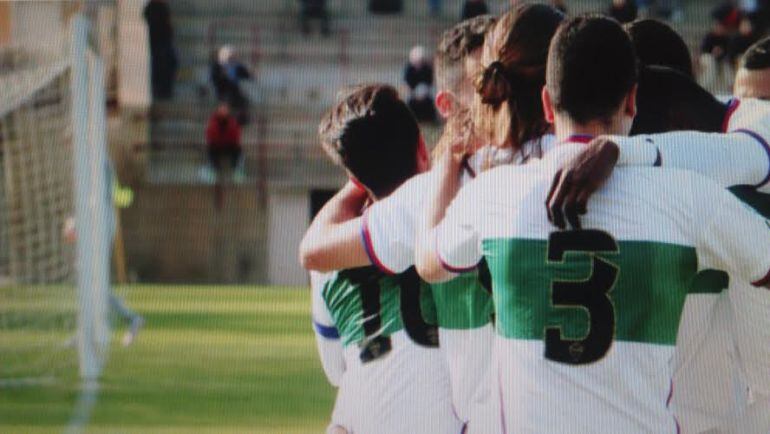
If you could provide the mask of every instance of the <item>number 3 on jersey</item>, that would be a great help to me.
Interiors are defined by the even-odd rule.
[[[605,232],[596,230],[576,230],[552,233],[549,238],[548,249],[548,262],[553,263],[564,263],[566,252],[576,252],[590,255],[591,263],[591,273],[586,280],[574,281],[554,280],[551,285],[551,302],[554,308],[586,309],[589,319],[588,332],[584,338],[579,340],[565,339],[562,334],[562,326],[549,326],[545,328],[545,358],[562,363],[575,365],[590,364],[603,358],[611,348],[615,329],[615,310],[609,295],[615,284],[619,267],[595,255],[600,252],[615,253],[619,251],[617,243],[612,236]]]

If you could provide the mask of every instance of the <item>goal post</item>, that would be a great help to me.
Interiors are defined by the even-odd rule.
[[[111,247],[107,217],[111,204],[111,191],[107,191],[108,171],[106,148],[106,101],[102,62],[88,47],[88,21],[80,14],[72,16],[71,29],[72,128],[74,167],[75,222],[78,229],[76,251],[77,286],[79,309],[78,338],[81,378],[96,379],[100,373],[109,339],[108,325],[109,269]]]
[[[66,51],[38,56],[27,56],[24,47],[0,48],[0,62],[18,57],[24,60],[7,62],[11,67],[0,69],[0,386],[97,379],[106,360],[110,337],[109,317],[111,233],[111,194],[109,190],[104,75],[102,62],[89,45],[90,22],[78,13],[70,18],[70,29]],[[69,222],[75,222],[76,237],[68,241],[65,233]]]

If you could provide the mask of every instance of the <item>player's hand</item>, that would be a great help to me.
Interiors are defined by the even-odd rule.
[[[561,229],[566,229],[566,221],[575,229],[581,229],[579,217],[587,212],[587,201],[604,183],[610,176],[617,162],[619,155],[619,146],[605,137],[597,137],[589,143],[581,153],[574,157],[555,174],[546,202],[547,213],[549,221]]]

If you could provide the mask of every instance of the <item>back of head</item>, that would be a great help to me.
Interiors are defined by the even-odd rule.
[[[407,105],[400,99],[396,90],[388,85],[374,84],[355,87],[341,98],[324,117],[319,126],[319,137],[323,148],[334,162],[344,167],[349,173],[368,188],[378,197],[384,197],[416,173],[418,169],[417,152],[421,140],[418,125]]]
[[[766,100],[770,100],[770,36],[760,40],[748,48],[740,60],[739,68],[735,78],[734,89],[734,95],[738,97],[757,98]]]
[[[495,17],[491,15],[482,15],[462,21],[443,33],[434,58],[434,72],[438,91],[446,90],[457,93],[465,78],[465,71],[464,60],[469,54],[483,46],[486,34],[493,26],[496,21]]]
[[[559,28],[551,43],[547,67],[547,88],[555,110],[565,114],[576,124],[587,124],[594,121],[609,122],[618,111],[626,97],[637,82],[637,61],[633,46],[628,35],[616,20],[602,16],[583,16],[569,19]]]
[[[487,37],[482,58],[485,68],[483,72],[476,80],[475,85],[481,104],[476,104],[473,122],[481,130],[482,136],[505,137],[508,144],[518,149],[526,142],[544,134],[550,128],[544,118],[540,93],[545,81],[545,69],[550,40],[564,18],[564,14],[551,6],[542,4],[522,4],[502,15]],[[503,123],[496,122],[501,114],[507,115]]]
[[[671,131],[690,130],[712,132],[721,131],[726,110],[726,106],[718,101],[712,94],[703,88],[691,78],[672,68],[657,66],[645,66],[640,69],[639,83],[637,95],[637,114],[630,134],[653,134]]]
[[[770,37],[765,37],[748,48],[741,58],[740,63],[740,68],[746,69],[752,71],[766,69],[770,68]]]
[[[669,67],[677,70],[689,77],[693,77],[693,67],[691,55],[688,46],[681,36],[674,29],[664,22],[652,19],[640,19],[632,22],[624,26],[630,36],[638,57],[640,65],[656,65]]]

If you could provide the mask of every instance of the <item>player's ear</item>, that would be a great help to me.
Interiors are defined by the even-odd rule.
[[[439,113],[443,118],[447,118],[451,115],[455,108],[454,95],[450,92],[442,90],[438,92],[435,98],[435,104]]]
[[[625,101],[625,106],[624,111],[626,115],[632,118],[636,116],[637,110],[636,101],[637,95],[638,85],[635,84],[629,92]]]
[[[548,123],[553,124],[555,118],[553,106],[551,98],[546,86],[543,86],[541,93],[541,96],[545,119]]]

